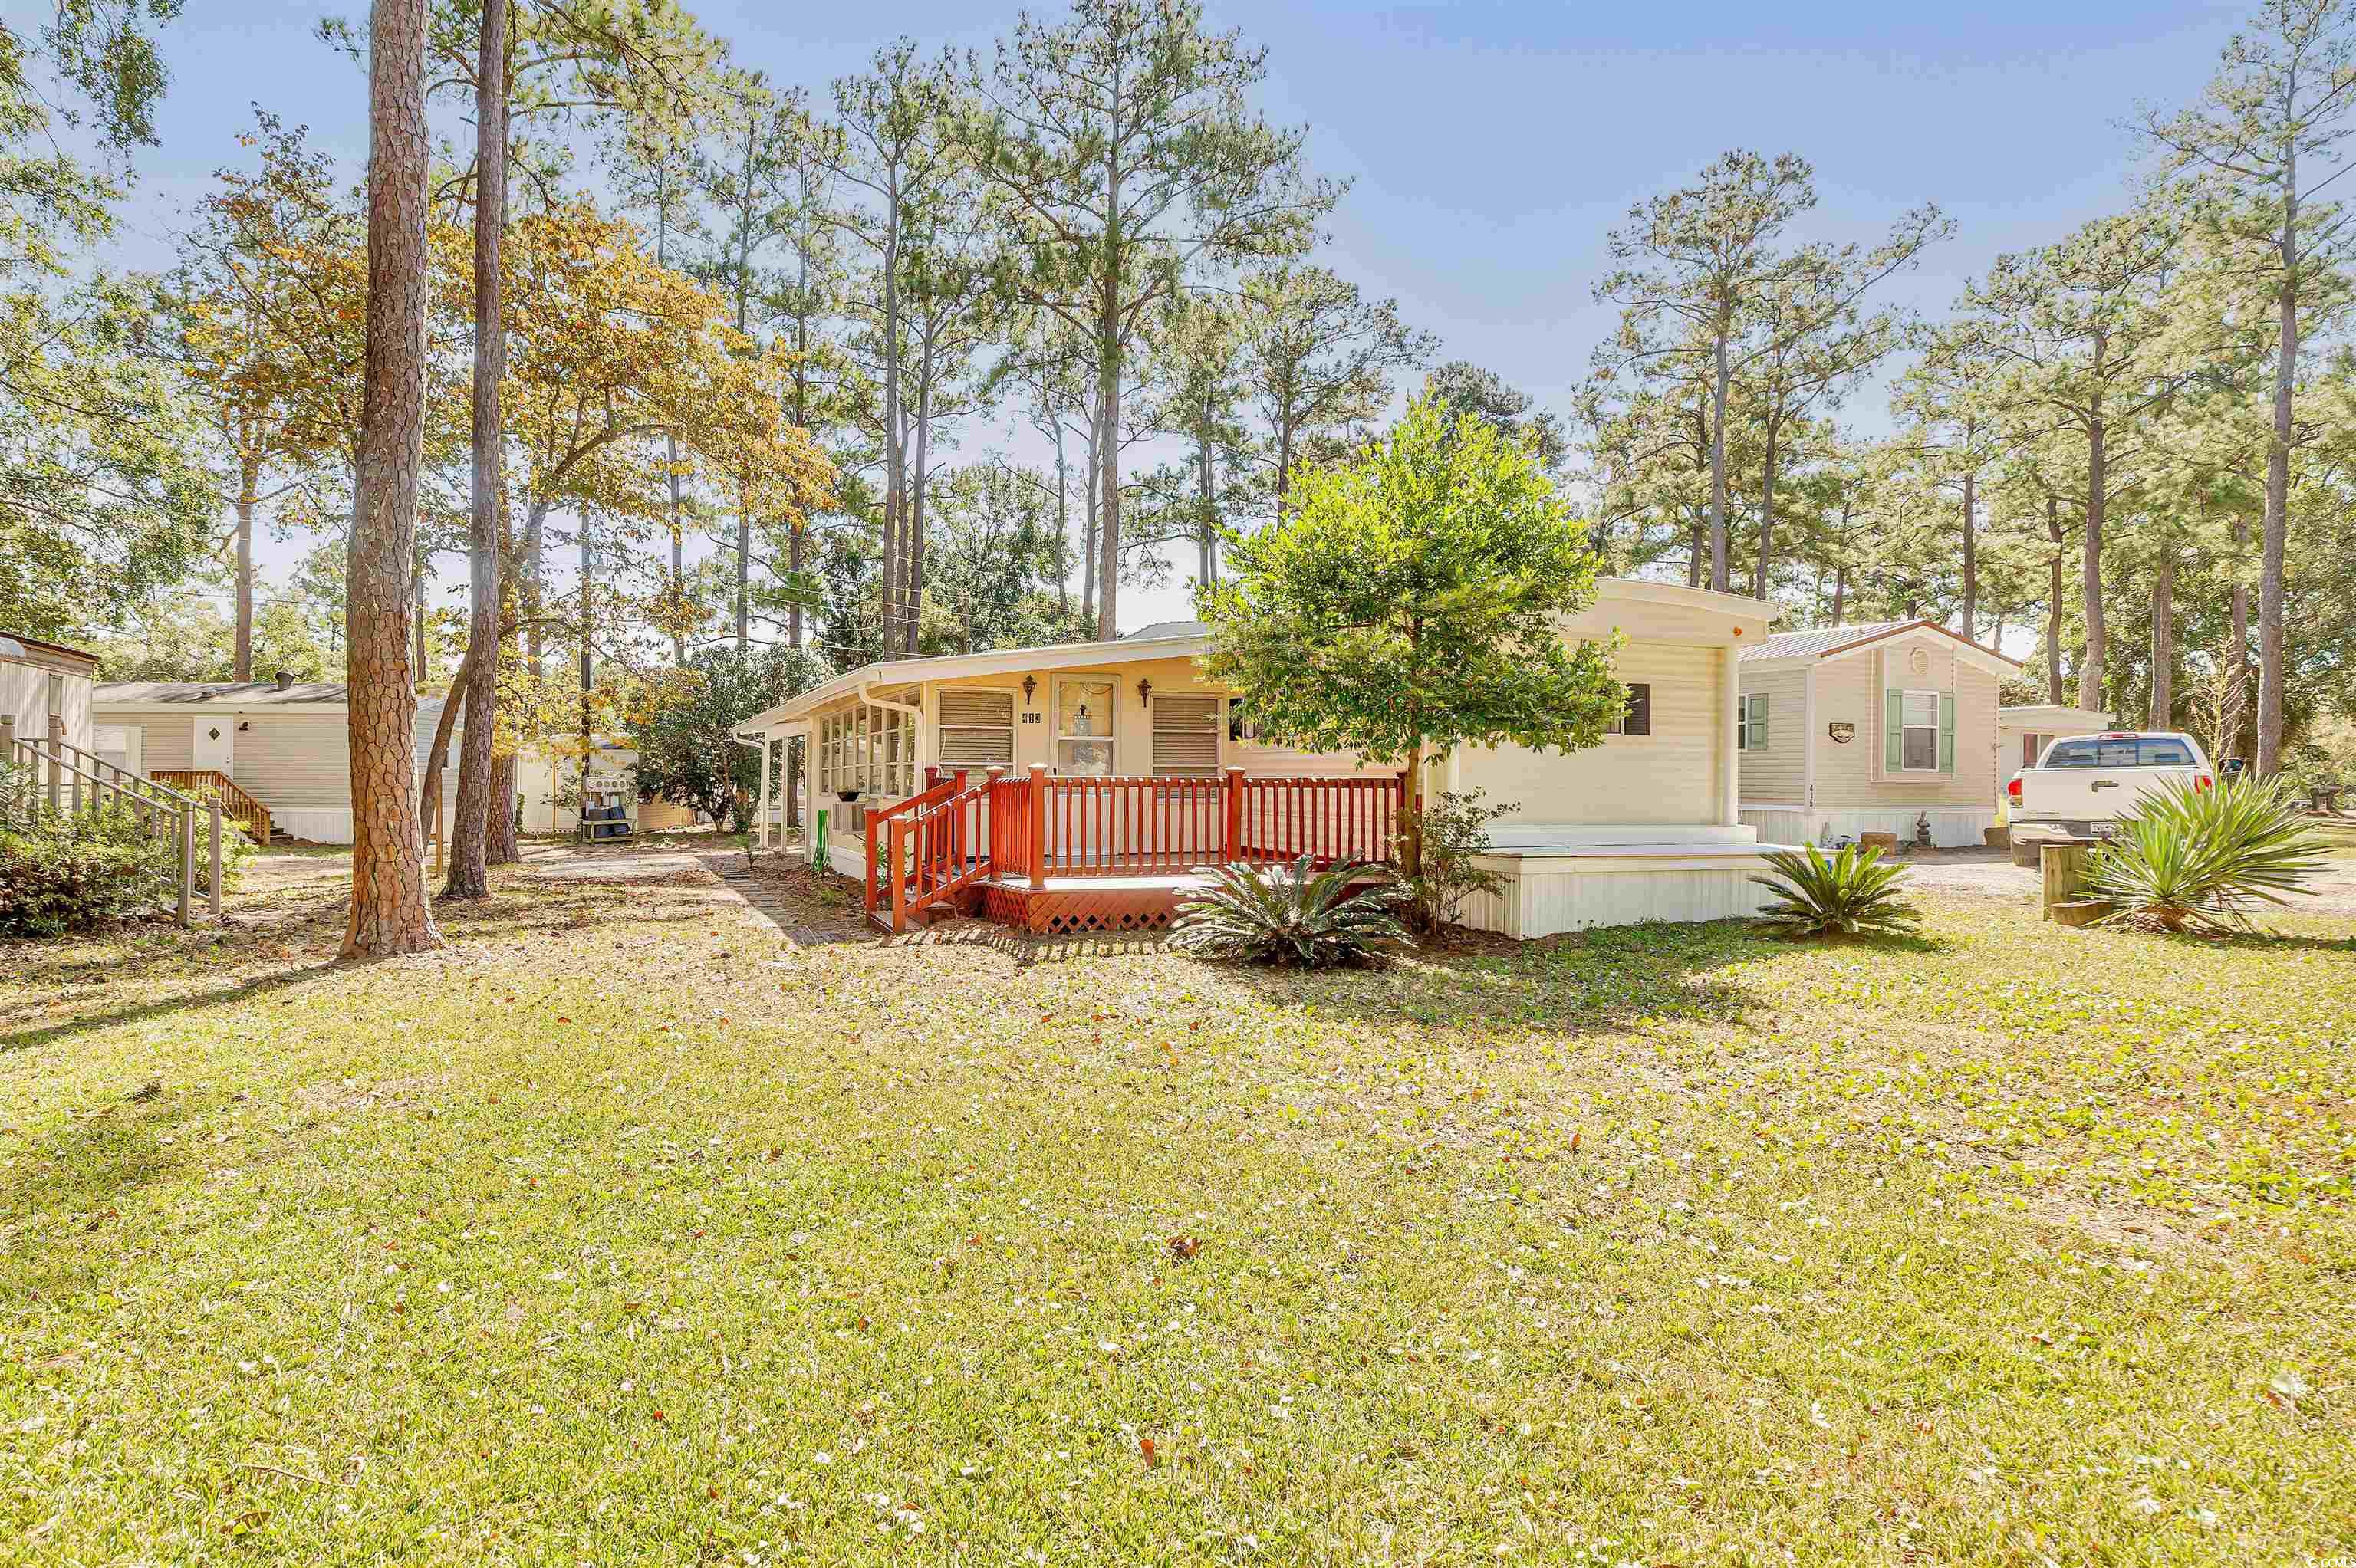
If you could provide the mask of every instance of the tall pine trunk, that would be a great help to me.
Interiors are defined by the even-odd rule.
[[[370,155],[368,179],[369,282],[360,450],[348,558],[348,714],[354,830],[351,903],[341,955],[369,958],[443,946],[427,899],[415,776],[415,691],[410,645],[410,597],[424,423],[428,173],[432,152],[425,117],[425,0],[374,0],[370,37]]]
[[[2278,347],[2265,487],[2258,622],[2260,658],[2255,770],[2260,777],[2271,777],[2281,769],[2286,670],[2286,561],[2289,449],[2293,430],[2293,395],[2299,344],[2297,165],[2295,155],[2286,159],[2284,215],[2280,240],[2284,270],[2278,295]]]
[[[2047,528],[2053,551],[2050,563],[2047,623],[2045,635],[2047,703],[2058,707],[2064,703],[2061,643],[2065,612],[2065,541],[2060,518],[2058,498],[2048,496]]]
[[[252,544],[254,513],[258,504],[259,462],[248,454],[240,463],[240,489],[236,503],[235,617],[232,679],[241,683],[253,680],[252,652],[254,612],[254,584]]]
[[[2152,589],[2150,729],[2164,731],[2172,729],[2174,645],[2173,591],[2176,563],[2173,546],[2162,549],[2156,567]]]
[[[2104,688],[2107,640],[2101,568],[2106,507],[2107,462],[2106,432],[2099,418],[2090,426],[2082,579],[2083,616],[2085,633],[2085,656],[2078,672],[2078,709],[2087,712],[2105,712]]]
[[[1710,447],[1711,499],[1709,523],[1709,587],[1721,592],[1730,589],[1725,433],[1730,382],[1727,339],[1728,327],[1722,323],[1714,342],[1715,366],[1711,411],[1712,426]]]
[[[462,690],[455,688],[446,709],[462,705],[466,714],[445,893],[455,899],[487,897],[488,810],[491,803],[501,603],[500,560],[504,540],[503,428],[499,402],[505,359],[501,262],[506,193],[506,0],[490,0],[483,8],[477,61],[477,177],[474,257],[476,354],[473,366],[469,545],[469,642]]]

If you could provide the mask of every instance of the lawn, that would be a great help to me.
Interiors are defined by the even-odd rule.
[[[792,947],[694,869],[508,876],[490,907],[446,918],[448,952],[366,967],[333,965],[335,873],[259,877],[234,930],[0,949],[0,1560],[52,1563],[2343,1563],[2356,1553],[2356,922],[2286,918],[2283,940],[2222,943],[2043,927],[2019,900],[1941,897],[1917,943],[1792,948],[1730,926],[1645,927],[1315,978],[1216,969],[1131,940],[1030,945],[971,924],[904,943]]]

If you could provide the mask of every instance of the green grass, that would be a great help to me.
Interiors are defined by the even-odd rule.
[[[328,964],[340,920],[315,885],[252,901],[244,932],[12,948],[0,958],[0,1560],[50,1563],[2299,1563],[2355,1554],[2356,949],[2345,920],[2286,921],[2286,941],[2205,943],[2120,931],[2060,932],[1999,900],[1932,901],[1922,941],[1792,947],[1730,927],[1642,928],[1326,976],[1220,970],[1129,941],[1030,948],[971,926],[929,943],[793,950],[688,883],[509,887],[439,955],[363,968]]]

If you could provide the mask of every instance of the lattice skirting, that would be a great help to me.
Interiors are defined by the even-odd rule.
[[[1177,888],[1087,889],[1037,891],[990,886],[984,888],[982,913],[989,920],[1039,934],[1066,935],[1089,932],[1136,932],[1166,928],[1172,922],[1178,895]]]

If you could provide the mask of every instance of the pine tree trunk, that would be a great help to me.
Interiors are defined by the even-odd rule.
[[[901,650],[912,656],[918,653],[925,581],[925,545],[931,394],[936,358],[934,327],[928,324],[921,360],[916,399],[914,463],[910,479],[910,517],[905,557],[905,624]]]
[[[2235,580],[2230,594],[2229,617],[2230,628],[2227,656],[2232,665],[2234,720],[2229,737],[2237,755],[2249,740],[2251,664],[2249,651],[2249,590],[2241,578],[2241,549],[2248,544],[2248,523],[2245,516],[2236,515],[2232,536],[2236,548]]]
[[[2099,420],[2090,428],[2084,528],[2084,549],[2082,568],[2082,611],[2085,633],[2085,658],[2078,672],[2078,707],[2083,712],[2106,712],[2104,684],[2107,642],[2101,570],[2106,507],[2107,458],[2104,426]]]
[[[260,475],[258,462],[249,455],[241,462],[239,496],[236,504],[235,619],[232,679],[241,683],[253,680],[252,651],[254,609],[254,584],[252,549],[253,521]]]
[[[469,639],[460,685],[454,688],[444,715],[462,704],[469,719],[463,737],[444,894],[455,899],[487,898],[487,840],[497,709],[504,531],[503,430],[499,397],[505,362],[501,262],[507,187],[506,0],[493,0],[483,8],[478,43],[474,256],[476,355],[473,368],[469,543]]]
[[[425,0],[375,0],[371,14],[369,289],[360,451],[348,557],[348,707],[354,830],[351,902],[342,956],[376,957],[443,946],[427,900],[414,770],[415,693],[410,647],[410,589],[423,444],[427,285],[427,180],[432,151],[425,118]]]
[[[2048,607],[2045,643],[2047,668],[2047,703],[2057,707],[2064,703],[2061,642],[2064,618],[2065,570],[2064,541],[2057,498],[2048,497],[2047,520],[2049,539],[2054,549],[2050,561]]]
[[[1754,569],[1752,594],[1762,602],[1767,599],[1770,582],[1774,515],[1774,491],[1778,457],[1778,421],[1770,418],[1766,424],[1762,461],[1760,530],[1757,559]]]
[[[2273,776],[2281,770],[2286,671],[2286,568],[2289,448],[2293,429],[2293,395],[2299,345],[2298,297],[2299,293],[2295,159],[2287,159],[2284,186],[2286,196],[2281,241],[2284,272],[2278,297],[2278,346],[2265,488],[2258,612],[2259,672],[2255,773],[2262,778]]]
[[[1721,592],[1730,590],[1728,526],[1728,485],[1726,470],[1725,432],[1730,379],[1725,331],[1721,330],[1715,341],[1715,371],[1712,403],[1712,429],[1710,445],[1711,500],[1709,525],[1710,565],[1709,587]]]
[[[486,819],[486,860],[491,866],[514,864],[519,860],[519,845],[517,822],[519,765],[516,753],[510,752],[496,756],[490,774],[491,787]]]
[[[1967,470],[1963,479],[1961,542],[1962,606],[1965,637],[1976,640],[1978,597],[1976,560],[1976,473]],[[1966,424],[1966,442],[1971,439],[1972,427]]]
[[[2152,590],[2150,729],[2160,731],[2172,730],[2174,642],[2173,588],[2176,563],[2172,548],[2163,548],[2157,564]]]

